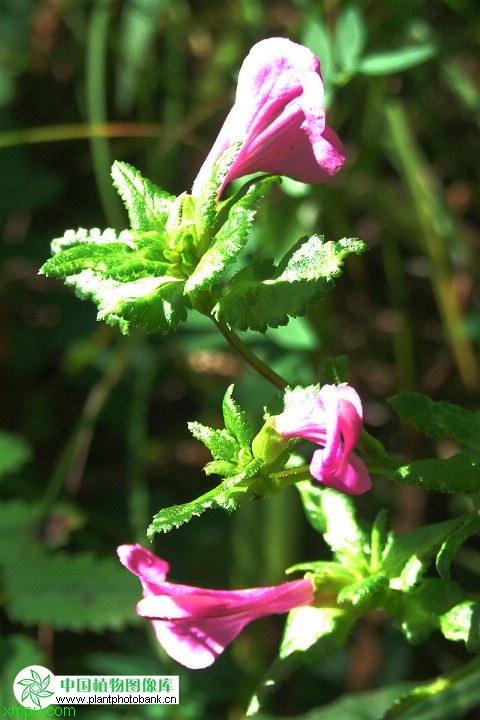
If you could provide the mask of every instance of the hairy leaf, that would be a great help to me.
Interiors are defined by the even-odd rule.
[[[336,491],[307,481],[296,483],[308,520],[314,529],[321,533],[334,552],[337,559],[344,563],[345,567],[355,570],[369,564],[369,537],[358,524],[355,515],[355,507],[351,498]]]
[[[250,230],[259,204],[261,200],[276,180],[276,178],[263,178],[255,182],[251,183],[246,191],[231,208],[225,220],[216,234],[210,247],[203,255],[194,271],[187,281],[184,290],[194,298],[198,293],[218,282],[227,267],[235,261],[247,242]]]
[[[229,462],[235,462],[238,456],[239,446],[238,442],[227,433],[226,430],[214,429],[196,422],[189,422],[188,427],[190,431],[196,439],[200,440],[210,451],[216,460]]]
[[[151,540],[156,533],[167,532],[188,522],[195,516],[199,516],[209,508],[220,508],[230,512],[236,509],[247,495],[251,478],[255,476],[261,466],[261,462],[254,460],[247,466],[243,472],[233,477],[226,479],[219,485],[193,501],[180,505],[176,505],[162,510],[154,516],[153,520],[147,530],[147,536]]]
[[[415,461],[397,469],[392,476],[393,480],[406,485],[414,485],[428,489],[449,493],[469,494],[478,492],[480,488],[480,456],[460,453],[446,459],[428,459]]]
[[[294,317],[304,314],[307,305],[317,299],[331,284],[334,277],[339,275],[345,257],[352,252],[360,253],[366,248],[361,241],[354,239],[344,239],[337,242],[324,242],[322,237],[315,235],[307,240],[302,240],[293,247],[276,267],[270,261],[260,261],[243,269],[233,276],[225,288],[223,296],[213,309],[213,313],[218,320],[243,330],[249,329],[264,332],[267,327],[276,327],[287,324],[289,317]]]
[[[116,161],[112,168],[112,177],[115,185],[127,209],[132,230],[164,232],[169,212],[176,198],[159,188],[149,180],[143,177],[140,172],[127,163]]]
[[[240,447],[249,449],[254,435],[254,431],[249,422],[244,411],[240,407],[234,400],[232,396],[233,392],[233,384],[227,390],[223,400],[222,407],[226,430],[229,434],[237,439]]]
[[[388,402],[403,419],[407,420],[428,436],[437,437],[449,437],[462,444],[468,445],[480,451],[480,416],[469,411],[457,405],[444,401],[434,401],[420,393],[408,393],[398,395],[388,398]]]

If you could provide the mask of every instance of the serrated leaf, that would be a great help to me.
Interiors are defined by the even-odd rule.
[[[169,210],[177,198],[162,190],[149,180],[143,177],[140,172],[126,163],[117,161],[113,164],[111,173],[114,183],[127,209],[132,229],[137,230],[163,232],[168,218]]]
[[[234,386],[230,385],[223,399],[222,408],[226,430],[232,436],[238,440],[240,447],[249,449],[254,436],[254,432],[252,427],[247,418],[245,413],[234,400],[232,395]]]
[[[381,572],[391,580],[391,585],[400,590],[405,590],[414,586],[429,567],[437,549],[452,533],[456,531],[463,521],[463,517],[457,517],[443,522],[427,525],[413,530],[400,536],[394,538],[386,554],[381,567]]]
[[[474,512],[466,517],[461,525],[445,539],[437,555],[436,562],[436,567],[437,571],[442,578],[446,580],[450,579],[450,566],[461,545],[470,537],[480,532],[480,513]]]
[[[447,493],[472,494],[480,491],[480,456],[460,453],[449,458],[443,459],[428,459],[415,461],[397,469],[392,476],[393,480],[406,485],[413,485],[431,490]]]
[[[0,480],[6,475],[17,471],[32,458],[32,449],[20,436],[5,432],[0,431]]]
[[[433,437],[449,437],[462,444],[468,445],[480,451],[480,416],[457,405],[444,401],[434,401],[420,393],[408,393],[391,397],[386,400],[402,418],[409,421],[418,429],[427,435]]]
[[[287,323],[289,318],[304,315],[307,305],[315,300],[331,286],[334,277],[340,274],[345,257],[352,252],[360,253],[366,248],[361,241],[345,238],[337,242],[324,242],[322,237],[315,235],[307,240],[300,240],[284,257],[277,267],[264,262],[243,270],[233,276],[225,288],[223,296],[217,303],[212,312],[216,319],[243,330],[249,329],[262,332],[268,327],[274,328]]]
[[[242,472],[234,477],[226,479],[219,485],[193,501],[180,505],[176,505],[162,510],[154,516],[153,520],[147,530],[147,537],[151,540],[156,533],[167,532],[174,528],[178,528],[196,516],[199,516],[209,508],[220,508],[230,512],[236,509],[247,495],[249,488],[249,480],[255,476],[261,466],[261,462],[253,460]]]
[[[239,254],[247,242],[250,230],[260,202],[270,188],[279,179],[267,177],[249,184],[245,193],[239,197],[230,210],[225,220],[213,239],[213,244],[202,256],[197,266],[186,282],[185,287],[185,292],[194,298],[202,291],[217,283],[228,266],[236,261]]]
[[[138,597],[138,585],[133,577],[126,576],[121,566],[114,557],[99,558],[87,552],[70,555],[63,553],[50,555],[35,547],[31,552],[23,554],[21,562],[6,565],[4,571],[5,590],[8,598],[6,608],[12,620],[28,625],[44,624],[60,630],[83,630],[102,631],[108,628],[118,629],[137,619],[134,610]]]
[[[369,563],[369,538],[356,521],[354,504],[351,498],[336,491],[319,485],[318,487],[307,480],[296,484],[308,519],[313,528],[322,534],[334,552],[337,559],[354,572],[358,568]]]
[[[79,274],[66,279],[66,283],[73,286],[77,295],[83,299],[92,299],[98,306],[97,318],[113,325],[118,324],[123,334],[129,333],[130,326],[143,328],[150,332],[160,331],[165,334],[177,327],[179,323],[185,320],[189,304],[183,293],[183,281],[168,276],[158,277],[145,277],[135,281],[122,283],[102,276],[90,270],[85,270]]]
[[[366,75],[380,75],[400,72],[422,63],[432,58],[437,53],[437,47],[431,43],[427,43],[419,46],[402,48],[398,50],[370,54],[363,57],[358,66],[358,71]]]
[[[210,451],[216,460],[230,462],[234,463],[237,460],[240,447],[236,440],[228,434],[226,430],[214,429],[197,422],[189,422],[188,427],[190,431],[196,439],[202,442]]]
[[[169,266],[167,262],[150,259],[141,253],[133,243],[133,237],[124,233],[125,242],[111,242],[103,244],[85,243],[70,247],[60,252],[45,263],[40,271],[49,277],[67,279],[89,269],[103,278],[110,279],[123,283],[136,280],[140,278],[160,277],[166,274]]]

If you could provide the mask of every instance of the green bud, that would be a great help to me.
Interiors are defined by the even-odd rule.
[[[195,210],[195,199],[185,192],[176,198],[169,212],[165,228],[169,238],[169,247],[181,253],[184,249],[186,244],[190,250],[195,243],[196,234],[194,218]]]
[[[289,444],[277,430],[274,426],[274,418],[270,418],[255,437],[252,442],[252,449],[253,457],[262,459],[268,465],[274,464],[287,449]]]

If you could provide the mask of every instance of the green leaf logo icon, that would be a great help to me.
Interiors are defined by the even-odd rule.
[[[15,697],[24,707],[39,710],[48,707],[51,703],[50,699],[55,693],[49,689],[53,675],[48,669],[40,666],[30,666],[21,671],[16,677],[13,686]]]

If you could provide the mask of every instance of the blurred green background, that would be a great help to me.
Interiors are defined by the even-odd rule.
[[[178,707],[81,711],[88,718],[237,718],[278,647],[283,619],[276,617],[251,625],[211,669],[195,673],[180,669],[159,651],[147,625],[134,617],[140,584],[116,563],[114,549],[120,542],[147,542],[144,529],[159,508],[193,499],[213,485],[201,470],[208,457],[186,428],[189,419],[220,427],[220,403],[228,384],[235,382],[235,397],[257,424],[272,388],[235,357],[209,321],[193,316],[174,336],[120,336],[118,329],[96,323],[94,305],[76,299],[67,287],[38,275],[53,239],[76,227],[125,227],[127,218],[109,179],[112,160],[126,160],[171,194],[188,190],[233,100],[237,72],[250,47],[261,38],[280,35],[308,45],[321,59],[330,126],[341,136],[347,151],[347,164],[330,184],[313,188],[288,181],[265,202],[251,242],[276,258],[304,234],[323,233],[328,240],[357,235],[371,247],[367,254],[350,258],[335,289],[305,317],[264,336],[248,333],[246,339],[276,370],[295,383],[318,382],[324,358],[347,353],[350,358],[348,380],[362,396],[368,430],[405,459],[448,455],[455,449],[440,440],[428,442],[395,420],[384,399],[396,392],[417,390],[476,410],[479,397],[480,290],[478,286],[480,230],[480,15],[477,0],[340,1],[279,0],[0,0],[0,457],[0,599],[0,690],[5,705],[12,704],[11,681],[20,668],[37,662],[61,674],[180,673],[181,703]],[[170,580],[208,587],[244,587],[281,582],[287,566],[326,553],[307,527],[294,489],[271,502],[247,504],[231,517],[214,511],[155,542],[155,551],[171,563]],[[421,649],[411,649],[388,623],[376,617],[361,624],[346,651],[297,675],[272,702],[271,713],[290,716],[334,699],[339,694],[452,671],[463,658],[462,651],[433,636]],[[458,513],[461,501],[435,497],[375,477],[373,491],[358,501],[367,520],[383,505],[391,509],[392,525],[399,532]],[[473,542],[459,553],[456,574],[473,591],[480,591],[480,552]]]

